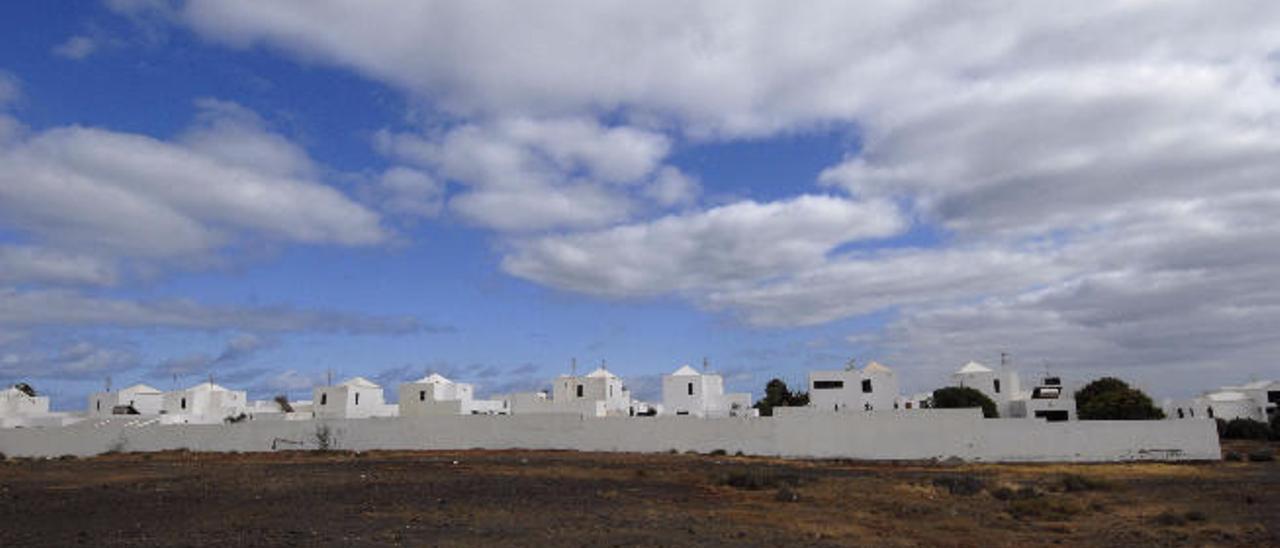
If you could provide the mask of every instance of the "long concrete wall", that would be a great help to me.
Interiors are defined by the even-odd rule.
[[[460,416],[282,421],[255,421],[222,425],[166,425],[147,419],[92,419],[65,427],[0,430],[0,451],[9,456],[52,457],[63,455],[88,456],[110,451],[153,451],[179,449],[198,451],[263,451],[320,448],[320,432],[328,430],[330,448],[357,450],[392,449],[560,449],[594,451],[660,452],[671,450],[705,452],[722,449],[730,453],[808,458],[899,459],[958,458],[975,461],[1036,461],[1215,460],[1221,458],[1216,429],[1211,421],[1099,421],[1048,423],[1032,420],[987,420],[968,410],[949,411],[850,413],[788,413],[777,417],[704,419],[684,417],[586,418],[570,415]]]

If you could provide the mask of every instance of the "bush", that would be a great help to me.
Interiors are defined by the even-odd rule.
[[[1265,440],[1272,436],[1272,431],[1268,424],[1260,421],[1242,418],[1239,418],[1228,421],[1219,420],[1219,433],[1221,438],[1228,439],[1242,439]]]
[[[775,378],[769,381],[766,385],[763,398],[755,403],[753,407],[759,410],[760,416],[772,416],[774,407],[801,407],[809,404],[809,393],[801,391],[792,392],[783,380]]]
[[[968,496],[974,495],[982,491],[985,487],[985,482],[981,479],[977,477],[968,475],[960,475],[958,476],[946,476],[935,478],[932,482],[934,486],[945,488],[951,495]]]
[[[1154,405],[1150,397],[1140,390],[1131,387],[1125,382],[1113,377],[1104,377],[1090,383],[1075,393],[1078,415],[1081,420],[1156,420],[1164,418],[1164,413]]]
[[[799,484],[799,477],[789,474],[779,474],[770,468],[758,467],[747,468],[732,470],[721,474],[714,480],[717,484],[730,486],[738,489],[751,490],[760,490],[788,486],[794,486]]]
[[[1110,487],[1109,483],[1103,480],[1075,474],[1067,474],[1061,478],[1060,483],[1063,490],[1067,492],[1079,492],[1100,490],[1104,490]]]
[[[985,418],[998,418],[997,405],[983,393],[975,389],[967,387],[946,387],[934,391],[930,401],[933,408],[944,409],[966,408],[981,407]]]
[[[1270,462],[1275,460],[1275,456],[1271,449],[1264,448],[1250,452],[1248,455],[1248,460],[1252,462]]]
[[[1169,511],[1164,511],[1153,518],[1154,522],[1160,525],[1167,526],[1178,526],[1185,525],[1187,521],[1186,517]]]
[[[1009,513],[1014,517],[1020,519],[1028,519],[1035,518],[1053,521],[1066,520],[1085,511],[1085,505],[1076,499],[1064,497],[1039,497],[1015,500],[1009,504]]]
[[[715,449],[710,452],[709,455],[714,456],[723,456],[727,455],[727,451],[723,449]]]
[[[1244,460],[1244,456],[1240,452],[1230,451],[1225,454],[1224,459],[1229,462],[1240,462]]]

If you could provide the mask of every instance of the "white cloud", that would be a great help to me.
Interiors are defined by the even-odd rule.
[[[30,246],[0,245],[0,284],[12,284],[22,282],[32,282],[65,284],[111,285],[117,281],[117,273],[114,265],[90,255],[72,255],[53,250]]]
[[[138,366],[139,356],[132,350],[127,348],[107,347],[84,341],[77,341],[46,350],[31,349],[30,345],[0,346],[0,378],[16,380],[33,378],[78,380],[97,379]]]
[[[829,196],[812,195],[781,202],[759,203],[748,201],[713,208],[704,212],[667,216],[649,223],[622,226],[600,231],[559,236],[548,236],[517,243],[514,252],[503,260],[503,268],[511,274],[564,289],[606,296],[638,296],[721,288],[753,283],[824,264],[827,254],[842,243],[893,236],[906,226],[895,206],[886,202],[861,202]]]
[[[448,327],[426,326],[411,317],[379,317],[325,310],[307,310],[283,306],[249,307],[204,305],[188,300],[134,301],[91,296],[68,290],[22,290],[0,288],[0,325],[17,328],[54,326],[77,327],[171,328],[205,330],[231,329],[266,333],[297,332],[331,332],[357,334],[400,334],[421,331],[446,331]]]
[[[314,178],[316,169],[301,149],[281,137],[266,131],[254,114],[228,102],[202,101],[199,120],[175,143],[144,136],[76,126],[47,129],[0,148],[0,162],[7,167],[0,175],[0,224],[22,232],[35,241],[71,253],[91,251],[96,254],[157,260],[206,260],[223,247],[237,243],[246,232],[268,241],[362,245],[379,243],[387,237],[378,215]]]
[[[277,341],[252,334],[244,333],[229,339],[222,350],[216,355],[199,353],[168,359],[151,369],[152,376],[182,376],[220,372],[243,365],[247,360],[260,351],[275,345]]]
[[[90,37],[77,35],[69,38],[65,41],[54,47],[52,51],[56,55],[69,59],[76,60],[80,60],[85,58],[92,54],[98,47],[97,43]]]
[[[383,172],[371,189],[375,199],[379,202],[381,210],[394,214],[415,217],[436,217],[443,207],[444,186],[422,171],[401,166],[395,166]]]

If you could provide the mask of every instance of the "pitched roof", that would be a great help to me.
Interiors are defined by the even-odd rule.
[[[588,378],[617,378],[617,376],[602,367],[600,367],[585,376]]]
[[[970,361],[961,368],[955,373],[960,374],[965,374],[988,373],[993,371],[993,370],[975,361]]]
[[[690,366],[686,364],[681,367],[671,374],[671,376],[698,376],[701,374]]]
[[[872,361],[866,365],[863,369],[863,373],[892,373],[892,369],[876,361]]]
[[[450,380],[437,373],[433,373],[423,378],[416,381],[414,383],[427,384],[453,384]]]
[[[125,393],[158,393],[162,391],[148,385],[141,383],[140,383],[121,389],[120,392]]]
[[[362,377],[356,376],[341,383],[341,386],[368,388],[378,388],[380,386]]]

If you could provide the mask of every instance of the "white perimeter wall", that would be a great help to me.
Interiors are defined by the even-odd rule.
[[[488,416],[484,415],[283,421],[249,421],[237,424],[167,425],[135,419],[90,419],[67,427],[0,430],[0,451],[9,456],[86,456],[109,451],[148,451],[183,449],[198,451],[262,451],[317,448],[317,427],[329,427],[335,449],[562,449],[596,451],[664,452],[670,450],[706,452],[718,449],[748,454],[814,458],[897,459],[959,458],[980,461],[1218,460],[1221,453],[1213,421],[1085,421],[1054,423],[1015,419],[983,419],[973,410],[886,412],[840,414],[801,412],[758,418],[691,419],[686,417],[586,418],[569,415]]]

